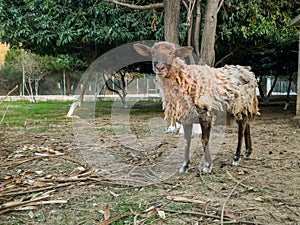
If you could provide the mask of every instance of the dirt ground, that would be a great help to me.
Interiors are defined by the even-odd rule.
[[[62,122],[49,124],[45,121],[21,128],[7,128],[1,131],[0,169],[0,224],[111,224],[169,224],[300,224],[300,129],[295,126],[293,119],[295,110],[292,106],[285,112],[280,105],[270,107],[261,107],[261,115],[252,122],[252,136],[254,151],[249,160],[242,160],[238,167],[230,167],[237,140],[236,127],[227,128],[221,146],[213,162],[214,166],[211,174],[200,174],[199,167],[202,151],[199,138],[195,135],[194,140],[200,144],[194,148],[199,148],[191,158],[191,165],[187,173],[181,175],[177,173],[158,183],[152,184],[150,180],[164,173],[160,170],[154,170],[155,174],[143,183],[140,183],[141,177],[136,174],[136,186],[132,177],[129,183],[123,175],[132,173],[131,169],[146,166],[148,170],[153,165],[164,165],[169,171],[176,170],[179,162],[164,161],[172,149],[179,148],[178,140],[182,140],[182,135],[164,134],[165,123],[155,129],[156,133],[147,127],[150,118],[162,118],[162,113],[137,113],[131,116],[129,128],[140,140],[146,139],[140,148],[145,150],[136,152],[138,144],[135,139],[128,135],[118,125],[123,124],[118,120],[113,129],[111,125],[111,114],[103,114],[96,119],[97,130],[99,134],[98,140],[111,154],[115,154],[120,162],[113,167],[100,160],[103,164],[98,171],[88,165],[86,159],[104,157],[94,152],[86,153],[93,145],[83,146],[74,140],[81,140],[73,130],[74,123],[69,118]],[[121,135],[127,144],[117,142]],[[117,167],[125,163],[133,167]],[[101,167],[107,172],[102,174]],[[90,132],[83,129],[79,132]],[[117,174],[121,174],[118,181]],[[144,174],[150,175],[143,170]]]

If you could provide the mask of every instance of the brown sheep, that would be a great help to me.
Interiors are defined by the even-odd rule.
[[[243,138],[245,139],[246,150],[244,154],[245,158],[249,157],[252,151],[249,120],[259,114],[258,109],[258,102],[256,94],[257,81],[254,74],[250,71],[250,67],[236,66],[227,66],[220,68],[213,68],[206,65],[187,65],[180,57],[185,57],[191,54],[194,48],[190,47],[180,47],[176,48],[174,44],[166,42],[158,42],[151,47],[141,44],[134,44],[134,48],[139,55],[146,56],[152,55],[152,64],[154,72],[158,75],[160,85],[163,97],[163,106],[165,118],[170,119],[172,123],[178,122],[182,123],[184,127],[185,149],[185,158],[182,166],[179,172],[185,172],[188,167],[190,161],[189,154],[191,139],[191,131],[193,123],[200,123],[202,130],[202,142],[204,150],[204,155],[203,172],[211,172],[212,166],[212,162],[209,150],[209,143],[212,124],[215,119],[226,118],[227,124],[235,120],[238,125],[238,142],[232,165],[238,166]]]

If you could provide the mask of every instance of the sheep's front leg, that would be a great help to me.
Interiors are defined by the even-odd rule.
[[[238,142],[235,155],[233,159],[232,166],[237,166],[239,164],[240,156],[241,149],[243,140],[245,133],[246,125],[246,121],[244,118],[243,120],[239,120],[238,123]]]
[[[211,120],[207,120],[209,121],[201,121],[202,137],[202,143],[204,150],[204,158],[203,169],[202,169],[204,173],[210,173],[212,168],[212,162],[210,154],[209,146],[209,142],[211,129]]]
[[[185,150],[184,160],[183,164],[180,169],[179,172],[182,173],[186,172],[186,171],[188,167],[190,162],[189,158],[190,146],[191,142],[192,128],[193,125],[191,124],[187,124],[189,125],[183,125],[184,132],[185,144],[184,150]]]

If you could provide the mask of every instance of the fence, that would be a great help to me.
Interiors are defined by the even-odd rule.
[[[156,80],[156,76],[147,74],[148,75],[143,74],[145,75],[141,78],[137,78],[131,81],[125,77],[126,88],[125,89],[128,95],[149,95],[156,94],[160,93],[158,91],[157,85],[155,81]],[[117,94],[109,90],[108,89],[105,85],[102,91],[101,90],[101,95],[117,95]],[[115,88],[115,83],[114,85],[113,81],[111,85],[114,90]]]

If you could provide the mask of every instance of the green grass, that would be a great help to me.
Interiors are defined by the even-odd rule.
[[[161,102],[146,101],[142,101],[134,102],[132,101],[126,102],[128,108],[123,108],[121,102],[107,101],[101,101],[96,103],[95,112],[96,110],[96,116],[98,116],[110,114],[113,109],[114,114],[115,113],[119,113],[121,114],[126,113],[126,114],[130,113],[130,115],[136,115],[153,113],[157,113],[162,112],[162,106]]]
[[[43,123],[55,123],[64,120],[69,108],[71,104],[70,102],[44,102],[32,103],[25,101],[18,101],[16,102],[3,102],[0,106],[0,118],[3,119],[1,126],[23,126],[27,124],[31,124],[36,125]]]
[[[13,126],[15,127],[29,125],[40,125],[56,123],[66,120],[66,115],[71,105],[71,102],[44,102],[32,103],[25,101],[18,101],[16,102],[3,102],[0,106],[0,122],[2,119],[2,123],[0,126]],[[112,113],[112,107],[114,107],[114,113],[128,113],[131,115],[136,115],[156,113],[162,112],[161,102],[149,102],[145,101],[133,102],[127,102],[128,108],[125,110],[119,102],[109,101],[101,101],[96,103],[95,108],[96,117],[100,117],[102,115],[108,115]],[[79,110],[84,112],[84,106]],[[88,108],[86,112],[88,116],[88,114],[90,109]],[[44,127],[43,129],[48,129]]]

